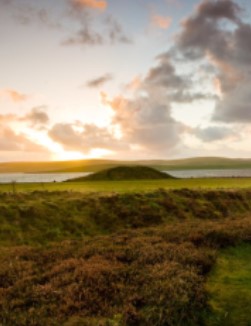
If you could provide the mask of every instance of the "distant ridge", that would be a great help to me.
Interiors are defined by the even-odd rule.
[[[72,182],[72,181],[76,182],[91,181],[114,181],[131,180],[162,179],[167,179],[174,178],[166,173],[161,172],[150,167],[142,166],[119,166],[116,167],[100,171],[90,175],[73,179],[67,180],[67,182]]]
[[[0,173],[16,173],[20,172],[27,173],[39,173],[84,172],[96,172],[101,170],[123,165],[130,166],[140,165],[154,168],[161,171],[168,170],[184,170],[207,169],[251,169],[251,159],[236,159],[217,157],[197,157],[193,158],[172,160],[146,160],[130,161],[98,159],[79,160],[69,161],[59,161],[37,162],[16,162],[0,163]]]

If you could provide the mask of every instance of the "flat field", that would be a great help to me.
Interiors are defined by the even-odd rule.
[[[53,183],[28,183],[6,184],[0,184],[0,192],[11,192],[15,191],[19,192],[34,191],[65,191],[92,192],[115,192],[119,193],[132,192],[142,192],[153,191],[159,189],[181,189],[185,188],[190,189],[232,189],[251,188],[251,178],[195,178],[193,179],[148,180],[112,181],[71,182]]]

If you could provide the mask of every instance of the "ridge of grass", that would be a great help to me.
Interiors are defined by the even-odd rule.
[[[219,220],[231,216],[245,214],[251,210],[251,191],[244,190],[235,192],[211,191],[193,191],[188,189],[167,191],[161,189],[154,192],[142,193],[132,193],[118,194],[114,193],[104,194],[85,194],[70,192],[45,192],[39,191],[31,193],[18,193],[13,195],[4,193],[0,194],[0,244],[10,245],[15,244],[46,244],[53,241],[61,241],[69,239],[78,239],[99,234],[107,234],[125,229],[135,229],[191,220]]]

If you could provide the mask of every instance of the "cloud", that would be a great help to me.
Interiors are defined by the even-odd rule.
[[[181,140],[182,133],[186,130],[185,126],[172,118],[172,105],[175,95],[185,93],[188,87],[187,78],[178,74],[170,59],[166,53],[157,57],[157,64],[148,71],[145,77],[141,79],[136,88],[130,88],[131,96],[126,96],[121,94],[110,100],[103,93],[103,103],[108,106],[113,110],[113,116],[112,125],[116,127],[120,130],[122,136],[122,140],[127,143],[133,148],[140,148],[143,154],[150,151],[153,153],[169,153]]]
[[[145,87],[150,88],[158,88],[167,93],[170,102],[185,103],[190,103],[197,100],[210,99],[215,99],[215,95],[210,93],[204,92],[198,92],[193,89],[194,85],[192,82],[192,76],[190,75],[178,74],[175,66],[171,61],[172,55],[168,52],[156,56],[156,59],[158,63],[156,66],[151,68],[148,72],[143,82]]]
[[[104,40],[102,35],[99,33],[91,29],[89,25],[84,25],[86,26],[83,26],[73,35],[69,37],[62,42],[62,45],[100,45],[104,44]]]
[[[134,149],[138,152],[164,156],[170,154],[182,143],[183,137],[190,129],[182,123],[174,119],[172,115],[172,111],[174,103],[191,103],[199,100],[212,99],[215,95],[205,92],[200,92],[193,89],[194,84],[191,81],[191,76],[178,72],[170,53],[166,52],[157,56],[155,65],[148,70],[144,77],[138,77],[123,89],[123,94],[119,94],[112,99],[108,99],[107,95],[103,93],[102,96],[103,104],[110,107],[113,111],[112,126],[119,129],[121,136],[121,140],[129,144],[132,153]]]
[[[101,0],[71,0],[72,5],[76,7],[77,9],[88,8],[94,9],[103,10],[107,8],[107,1]]]
[[[88,81],[86,84],[88,87],[93,88],[101,87],[106,83],[112,80],[113,79],[112,75],[107,73],[108,74],[105,74],[101,76],[94,79]]]
[[[140,147],[142,151],[164,151],[168,152],[171,148],[175,147],[180,140],[180,137],[183,130],[183,125],[175,121],[170,114],[170,107],[166,97],[163,95],[151,92],[150,96],[140,96],[131,100],[122,96],[114,98],[112,101],[108,102],[114,113],[113,124],[119,127],[122,134],[122,138],[124,141],[132,146],[136,146]]]
[[[172,17],[167,16],[163,16],[155,14],[153,14],[151,20],[153,25],[161,29],[165,29],[164,30],[169,28],[172,22]]]
[[[240,7],[231,0],[204,0],[197,8],[195,13],[183,21],[182,26],[182,31],[178,35],[176,40],[179,48],[188,57],[196,59],[206,54],[206,50],[210,50],[210,53],[214,53],[222,56],[228,49],[228,32],[224,32],[220,25],[220,21],[224,19],[236,24],[239,22]]]
[[[250,123],[251,119],[251,113],[250,102],[251,98],[249,90],[251,86],[251,45],[250,41],[251,37],[251,24],[244,22],[242,18],[242,8],[235,2],[231,0],[208,0],[202,2],[197,8],[194,13],[183,22],[181,31],[176,38],[176,50],[186,58],[195,61],[203,60],[208,62],[215,70],[215,76],[214,80],[218,93],[220,97],[216,103],[215,111],[212,120],[230,123]]]
[[[175,67],[171,62],[169,52],[157,56],[156,59],[158,64],[150,69],[147,74],[145,78],[144,83],[151,87],[156,87],[163,88],[168,92],[182,89],[182,90],[186,89],[189,85],[187,78],[183,76],[177,75]]]
[[[74,151],[78,151],[86,154],[87,153],[94,149],[117,150],[124,149],[126,145],[122,142],[117,139],[105,128],[101,128],[93,124],[69,123],[57,123],[49,130],[48,134],[51,138],[51,139],[60,144],[67,150]]]
[[[221,126],[210,126],[212,127],[204,128],[195,128],[193,131],[196,136],[205,142],[212,142],[222,140],[226,140],[226,138],[232,138],[235,132],[234,132],[232,128],[229,128]]]
[[[19,24],[24,25],[28,25],[34,23],[38,23],[42,25],[46,26],[50,28],[54,28],[58,29],[62,27],[61,23],[59,21],[59,17],[52,17],[50,13],[50,8],[47,9],[43,7],[39,7],[29,3],[23,2],[25,1],[11,0],[1,0],[0,5],[11,8],[12,9],[8,11],[11,15]]]
[[[19,120],[19,116],[12,114],[6,115],[0,115],[0,152],[23,152],[23,156],[27,152],[36,152],[49,154],[49,151],[43,146],[36,143],[29,139],[25,133],[15,130],[15,126]]]
[[[15,133],[11,128],[2,126],[1,130],[0,131],[0,151],[15,151],[32,152],[36,152],[47,151],[44,147],[35,143],[28,139],[26,135],[21,133]]]
[[[109,15],[105,18],[104,23],[106,27],[108,38],[108,42],[110,42],[110,44],[123,43],[128,44],[132,43],[132,41],[126,34],[123,29],[121,25],[112,15]]]
[[[50,8],[47,3],[35,5],[27,3],[21,3],[17,0],[8,1],[6,0],[1,0],[0,5],[11,6],[11,10],[9,11],[14,19],[19,23],[23,25],[38,23],[49,28],[58,29],[70,34],[60,41],[60,45],[81,45],[94,46],[108,44],[128,44],[133,42],[128,36],[119,22],[110,14],[105,13],[108,3],[104,0],[66,0],[66,6],[62,6],[60,10],[56,12]]]
[[[111,126],[120,132],[120,141],[129,145],[128,152],[133,153],[134,149],[138,152],[160,154],[164,156],[181,146],[186,134],[195,136],[204,142],[210,144],[235,137],[237,132],[225,126],[211,126],[207,128],[191,128],[174,119],[172,113],[174,104],[189,104],[196,101],[207,100],[214,100],[216,104],[214,119],[223,122],[242,122],[246,119],[251,120],[250,106],[248,107],[251,99],[250,92],[251,71],[250,67],[251,59],[250,43],[251,29],[250,25],[243,22],[241,16],[241,7],[232,0],[205,0],[200,3],[190,17],[183,21],[180,32],[175,37],[173,49],[156,57],[155,65],[149,69],[143,77],[138,78],[120,94],[111,99],[103,94],[103,103],[111,108],[113,112]],[[84,125],[80,131],[73,124],[55,125],[49,135],[66,146],[82,148],[89,149],[101,142],[101,148],[109,148],[109,143],[115,146],[117,141],[113,135],[104,130],[92,128],[88,132]],[[218,89],[217,94],[205,89],[196,75],[198,68],[192,70],[196,66],[205,67]],[[104,81],[101,76],[101,80],[95,79],[93,86]],[[110,140],[102,144],[102,138]],[[182,69],[183,65],[191,69]],[[94,139],[89,135],[95,134]]]
[[[122,43],[127,44],[132,43],[131,39],[127,36],[123,28],[119,22],[115,19],[113,15],[104,12],[107,6],[107,1],[85,0],[72,0],[68,3],[70,4],[70,9],[67,16],[76,26],[75,30],[61,43],[64,45],[90,45],[94,46],[108,44],[113,44],[111,45]],[[97,14],[97,10],[92,9],[99,9],[99,14]]]
[[[3,125],[17,120],[17,116],[14,114],[0,114],[0,125]]]
[[[42,25],[49,27],[49,28],[58,29],[62,28],[62,26],[60,22],[50,16],[49,12],[45,9],[43,8],[39,8],[29,5],[23,5],[25,6],[20,6],[14,14],[14,18],[22,25],[28,25],[34,23],[39,23]]]
[[[13,3],[13,0],[0,0],[0,5],[7,6]]]
[[[25,121],[29,122],[32,127],[41,127],[48,124],[49,122],[49,117],[47,113],[45,111],[46,107],[44,106],[38,106],[40,107],[35,107],[28,113],[23,117],[19,119],[21,120],[19,121]]]
[[[95,28],[93,18],[85,12],[83,13],[84,17],[82,18],[78,18],[80,26],[78,30],[76,31],[62,42],[63,45],[81,45],[83,46],[90,45],[94,46],[108,44],[114,45],[115,44],[129,44],[133,41],[127,36],[119,22],[111,15],[106,15],[103,20],[100,21],[103,26],[103,30],[101,32]]]
[[[25,94],[20,92],[13,89],[4,89],[0,90],[0,98],[8,98],[12,101],[17,103],[22,102],[27,100],[29,96]]]

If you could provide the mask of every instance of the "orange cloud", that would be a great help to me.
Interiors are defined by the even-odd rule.
[[[4,90],[0,90],[0,97],[7,97],[13,101],[14,102],[19,103],[17,102],[22,102],[28,99],[28,96],[15,90],[11,89],[2,89]]]
[[[107,8],[107,1],[103,0],[73,0],[73,2],[75,5],[87,7],[100,10],[103,10]]]
[[[166,17],[155,14],[155,15],[152,16],[152,21],[153,25],[154,25],[159,28],[162,29],[168,29],[170,26],[172,22],[172,18],[168,16]]]
[[[142,84],[142,80],[141,80],[140,76],[136,76],[130,83],[126,85],[126,87],[128,90],[132,90],[132,91],[136,90],[140,88]]]

